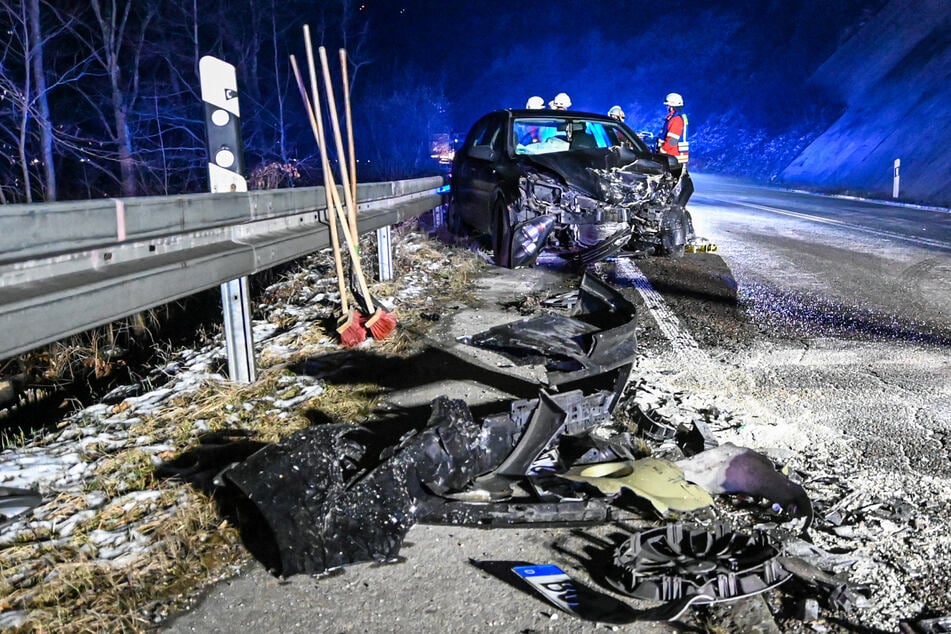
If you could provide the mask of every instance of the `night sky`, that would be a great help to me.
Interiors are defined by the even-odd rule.
[[[662,102],[668,91],[682,92],[694,117],[731,108],[731,104],[770,112],[762,117],[764,125],[781,130],[803,102],[815,96],[805,84],[809,75],[861,21],[884,4],[883,0],[817,3],[794,1],[744,3],[723,1],[562,3],[530,1],[515,4],[493,0],[477,2],[384,2],[369,0],[362,5],[379,43],[378,72],[394,72],[397,68],[416,67],[431,79],[442,78],[454,125],[464,127],[489,109],[523,106],[528,97],[537,94],[548,100],[562,90],[572,97],[573,109],[603,112],[618,103],[631,115],[629,122],[658,127],[664,113]]]
[[[308,185],[321,182],[315,144],[289,69],[288,55],[303,56],[302,25],[310,24],[317,45],[325,45],[335,61],[337,48],[346,47],[352,62],[354,125],[362,181],[410,178],[439,170],[429,155],[430,140],[439,133],[464,133],[480,115],[499,108],[521,108],[534,94],[549,102],[560,91],[570,94],[573,110],[603,113],[617,103],[634,130],[660,131],[667,92],[682,93],[689,118],[693,167],[771,181],[832,125],[851,113],[859,127],[883,121],[890,129],[845,129],[848,140],[881,145],[879,137],[896,132],[896,140],[910,133],[896,127],[923,115],[936,122],[928,139],[946,138],[948,72],[941,67],[951,31],[951,15],[946,0],[765,0],[758,2],[723,0],[562,2],[482,0],[363,0],[257,0],[237,3],[225,0],[102,3],[106,11],[132,9],[124,31],[116,38],[118,70],[104,67],[107,35],[84,0],[62,0],[42,6],[50,124],[55,140],[43,139],[42,110],[34,105],[24,120],[25,101],[0,100],[0,147],[8,161],[0,161],[0,203],[43,199],[48,192],[43,171],[44,146],[53,154],[61,198],[196,192],[207,188],[197,60],[208,53],[236,65],[241,98],[247,170],[276,169],[286,175],[266,186]],[[7,96],[30,90],[26,69],[29,41],[14,2],[0,9],[0,24],[8,34],[0,80]],[[811,159],[799,170],[811,180],[827,166]],[[851,69],[836,76],[824,65],[834,59]],[[844,59],[841,52],[864,37],[866,47]],[[887,25],[874,39],[867,36],[871,25]],[[852,88],[857,83],[869,89],[868,100]],[[817,147],[812,157],[830,156],[830,149]],[[918,101],[914,111],[893,106]],[[850,166],[844,165],[836,178],[847,178]],[[880,172],[877,163],[867,165],[869,175]],[[117,90],[108,81],[115,70]]]

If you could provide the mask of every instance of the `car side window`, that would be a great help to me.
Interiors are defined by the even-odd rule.
[[[498,152],[502,150],[502,142],[499,125],[488,123],[485,128],[476,140],[473,145],[487,147],[492,150]]]
[[[474,156],[487,157],[491,151],[497,156],[503,151],[504,145],[504,141],[502,137],[501,129],[497,122],[489,120],[477,125],[471,132],[467,142],[468,147],[466,151],[469,155]]]

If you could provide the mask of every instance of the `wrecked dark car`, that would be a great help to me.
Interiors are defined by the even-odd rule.
[[[447,221],[450,231],[460,234],[469,229],[489,238],[496,264],[510,268],[531,265],[543,250],[587,265],[619,253],[650,253],[679,256],[685,252],[689,220],[680,191],[685,172],[675,158],[652,152],[638,135],[618,120],[592,113],[539,110],[503,110],[485,115],[473,126],[453,160]]]

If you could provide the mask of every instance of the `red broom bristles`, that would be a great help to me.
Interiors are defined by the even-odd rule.
[[[387,337],[395,330],[397,322],[396,316],[392,313],[386,311],[377,306],[375,313],[364,324],[370,331],[374,339],[381,340]]]
[[[366,332],[363,322],[363,317],[357,310],[350,310],[348,315],[339,320],[337,330],[342,345],[347,348],[355,347],[366,340]]]

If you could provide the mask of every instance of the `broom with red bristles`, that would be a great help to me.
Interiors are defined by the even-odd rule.
[[[328,166],[325,172],[325,178],[328,185],[328,192],[341,225],[342,231],[363,299],[367,307],[365,312],[371,316],[364,320],[364,325],[376,339],[381,339],[390,334],[395,327],[395,317],[378,306],[374,309],[357,248],[356,236],[349,232],[347,218],[339,201],[339,195],[329,168],[329,162],[325,143],[319,143],[324,165]],[[312,47],[310,39],[309,28],[305,25],[304,29],[309,71],[313,95],[317,96],[316,73]],[[335,103],[332,92],[327,97],[329,106],[333,109],[331,119],[335,124],[335,128],[338,151],[340,151],[339,123],[336,118]],[[323,128],[318,104],[315,110],[317,117],[317,128],[321,135]],[[342,187],[348,202],[350,197],[349,186]],[[343,178],[347,177],[344,161],[338,161],[343,170]],[[321,48],[322,59],[326,60],[325,49]],[[324,77],[329,78],[329,71]]]
[[[325,85],[325,93],[334,136],[343,191],[349,217],[355,219],[356,213],[355,195],[351,188],[351,181],[348,170],[346,156],[343,146],[341,131],[325,47],[318,47]],[[395,330],[397,322],[395,314],[385,311],[380,305],[374,306],[360,262],[359,252],[355,246],[357,235],[345,228],[344,234],[347,239],[356,275],[361,289],[368,313],[372,313],[364,324],[370,331],[374,339],[380,340],[390,335]],[[342,225],[349,224],[341,220]]]
[[[366,340],[366,331],[363,325],[364,317],[354,309],[350,309],[347,298],[347,288],[344,279],[344,268],[337,227],[338,220],[335,213],[330,213],[328,217],[339,290],[342,316],[338,320],[336,329],[342,345],[348,348],[355,346]],[[336,189],[327,179],[326,175],[330,173],[329,162],[326,158],[326,154],[322,149],[324,145],[323,138],[322,124],[319,114],[315,114],[294,56],[290,55],[290,60],[313,132],[316,141],[321,149],[322,161],[322,166],[325,176],[325,192],[327,196],[328,212],[332,206],[330,200],[332,192],[336,193]]]

